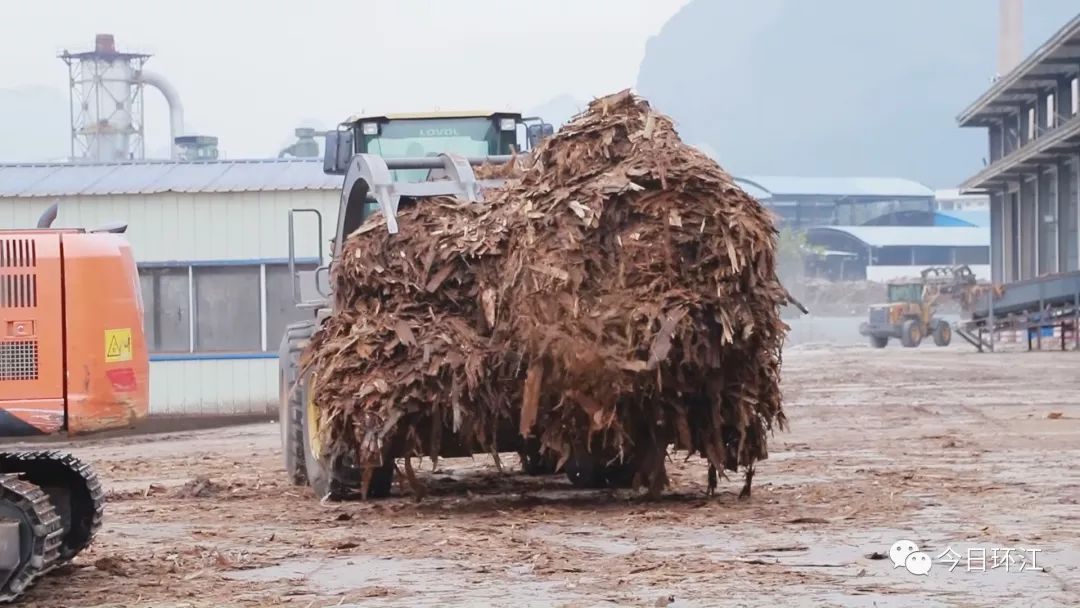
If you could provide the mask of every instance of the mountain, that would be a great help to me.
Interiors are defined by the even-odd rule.
[[[954,117],[988,88],[996,66],[998,3],[985,0],[834,0],[810,2],[803,0],[692,0],[648,42],[636,89],[677,121],[684,140],[711,148],[728,170],[736,174],[897,176],[914,179],[935,187],[952,187],[978,170],[986,153],[985,130],[957,128]],[[1076,14],[1076,0],[1042,0],[1027,2],[1024,17],[1025,51],[1031,52]]]
[[[576,99],[568,94],[561,94],[527,111],[526,116],[539,116],[547,122],[552,124],[556,129],[566,122],[575,115],[586,108],[587,103]]]

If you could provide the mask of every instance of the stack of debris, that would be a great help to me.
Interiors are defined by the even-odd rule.
[[[499,444],[500,428],[534,436],[563,463],[585,457],[624,467],[636,485],[657,493],[666,485],[665,458],[669,447],[703,455],[716,470],[745,470],[747,492],[756,460],[767,457],[767,433],[784,422],[779,385],[780,350],[786,329],[778,311],[788,298],[775,273],[775,231],[767,210],[740,189],[716,163],[680,141],[670,120],[627,91],[600,99],[536,150],[522,172],[474,206],[433,198],[399,212],[400,233],[391,236],[378,216],[351,236],[336,266],[335,289],[341,308],[313,338],[306,360],[317,379],[316,401],[327,421],[328,445],[370,467],[392,457],[441,454],[445,437],[489,452],[510,447]]]

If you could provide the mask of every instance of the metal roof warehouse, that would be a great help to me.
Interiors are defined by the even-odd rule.
[[[807,236],[820,237],[826,235],[837,235],[849,237],[869,248],[906,246],[917,247],[987,247],[989,243],[989,232],[987,228],[973,227],[949,227],[933,226],[917,227],[895,226],[832,226],[810,228]]]
[[[98,164],[0,164],[0,224],[12,227],[34,227],[43,210],[58,202],[57,227],[95,227],[120,221],[128,224],[127,236],[139,264],[144,310],[144,326],[151,355],[151,405],[153,414],[264,413],[277,406],[277,349],[285,324],[298,319],[287,267],[289,209],[314,208],[322,212],[323,236],[332,235],[343,178],[324,174],[319,160],[274,159],[191,162],[157,161]],[[313,269],[319,262],[318,225],[313,215],[297,216],[296,246],[302,269]]]
[[[904,276],[916,276],[921,269],[927,266],[967,264],[981,279],[989,276],[989,229],[984,227],[946,226],[826,226],[809,228],[806,241],[813,247],[834,253],[818,263],[820,273],[834,279],[867,279],[881,281]],[[851,256],[839,256],[836,252],[847,252]]]
[[[46,164],[0,164],[0,197],[26,197],[132,194],[268,191],[297,190],[337,190],[341,188],[342,177],[323,174],[321,161],[304,159],[272,159],[192,162],[153,161],[101,164],[50,163]]]
[[[857,225],[886,214],[904,211],[921,211],[932,212],[934,208],[934,191],[920,183],[900,178],[760,176],[735,177],[735,182],[774,211],[785,224],[795,227],[804,227],[816,225]]]

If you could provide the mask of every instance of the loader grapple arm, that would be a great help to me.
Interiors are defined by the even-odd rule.
[[[486,164],[503,164],[511,160],[511,156],[465,157],[445,153],[430,157],[406,158],[386,158],[371,154],[356,154],[350,162],[344,179],[339,214],[335,250],[340,252],[344,239],[360,224],[362,207],[366,199],[374,199],[387,220],[387,226],[390,233],[398,233],[397,210],[401,197],[420,198],[444,195],[454,196],[466,202],[477,202],[481,187],[498,187],[503,180],[477,180],[471,166]],[[419,182],[394,182],[391,171],[426,169],[442,172],[439,179]]]

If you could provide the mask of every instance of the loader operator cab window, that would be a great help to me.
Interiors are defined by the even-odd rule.
[[[386,159],[428,157],[436,156],[442,153],[452,153],[466,157],[477,157],[512,154],[517,146],[517,128],[521,120],[514,115],[495,115],[488,116],[446,118],[397,118],[388,120],[384,118],[360,119],[352,123],[355,152],[379,155]],[[368,197],[361,206],[353,206],[351,194],[343,226],[345,235],[351,233],[372,215],[379,212],[378,202]],[[425,169],[391,171],[392,179],[397,182],[419,182],[427,180],[431,170]],[[399,206],[407,206],[412,202],[404,198]]]
[[[475,157],[510,153],[510,147],[516,144],[516,129],[507,131],[500,129],[500,120],[483,117],[463,118],[434,118],[400,119],[378,122],[362,121],[354,127],[359,152],[374,154],[387,158],[436,156],[441,153],[452,153],[467,157]],[[429,171],[425,169],[413,170],[398,170],[392,172],[394,181],[415,182],[426,180]]]
[[[923,291],[923,285],[916,283],[911,284],[894,284],[888,286],[888,300],[890,303],[901,302],[913,302],[917,303],[922,301]]]

